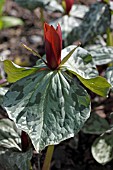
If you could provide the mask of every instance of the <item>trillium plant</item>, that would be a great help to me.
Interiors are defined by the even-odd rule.
[[[89,118],[91,109],[90,102],[90,98],[86,90],[89,89],[95,93],[102,96],[107,96],[110,88],[110,84],[106,80],[105,78],[99,76],[95,65],[93,61],[92,57],[89,52],[82,48],[73,45],[69,46],[62,50],[62,37],[61,28],[59,24],[56,29],[46,23],[44,25],[45,47],[45,51],[46,55],[42,57],[35,51],[25,45],[23,46],[35,54],[39,59],[34,67],[30,68],[19,67],[12,62],[8,60],[4,60],[4,69],[7,74],[7,78],[8,82],[13,83],[4,97],[3,106],[6,110],[8,114],[9,118],[13,120],[18,128],[27,133],[34,147],[38,153],[48,146],[48,148],[44,164],[42,170],[48,170],[53,152],[54,146],[62,141],[72,137],[81,129],[85,122]]]
[[[74,3],[74,0],[62,0],[62,5],[65,11],[65,13],[69,15],[69,13]]]

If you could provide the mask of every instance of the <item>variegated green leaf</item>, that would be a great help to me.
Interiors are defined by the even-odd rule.
[[[78,47],[76,47],[70,51],[62,60],[59,66],[59,67],[66,63],[68,60],[72,55],[76,49]]]
[[[67,75],[65,72],[44,70],[26,77],[18,81],[12,85],[10,89],[7,93],[4,98],[4,106],[10,118],[14,120],[18,127],[26,132],[29,136],[37,152],[45,148],[45,146],[56,144],[68,138],[73,137],[75,133],[79,131],[89,116],[90,112],[90,101],[89,97],[87,93],[79,84],[69,77]]]
[[[72,7],[71,12],[70,10],[70,15],[65,15],[49,23],[51,24],[56,28],[58,23],[59,23],[62,29],[62,35],[64,42],[65,45],[67,43],[65,42],[68,35],[73,29],[73,28],[75,29],[80,26],[80,25],[82,22],[82,20],[85,14],[89,9],[89,7],[84,5],[76,4],[75,3]],[[54,6],[51,10],[54,10],[52,9],[57,8],[58,5]],[[60,11],[64,12],[64,8],[63,11],[61,9]],[[48,8],[50,9],[49,5]]]
[[[73,72],[74,74],[74,72],[82,77],[86,79],[90,79],[98,76],[98,72],[94,63],[92,59],[92,57],[88,51],[80,47],[78,47],[73,53],[71,56],[64,65],[64,69],[65,68]],[[62,52],[62,59],[71,51],[77,46],[72,45],[70,46],[69,46],[63,49]]]
[[[84,45],[90,42],[95,39],[97,35],[101,35],[105,33],[107,29],[110,25],[111,21],[111,12],[108,4],[104,3],[103,3],[98,2],[92,5],[91,5],[89,10],[85,15],[83,19],[83,21],[80,25],[80,26],[73,28],[73,30],[68,34],[66,42],[66,46],[71,44],[76,41],[79,41]]]
[[[4,60],[4,69],[8,76],[7,80],[9,80],[7,81],[11,83],[15,82],[20,79],[34,73],[39,70],[38,66],[37,68],[22,68],[12,62],[13,61],[8,60]]]
[[[113,47],[107,46],[103,47],[98,47],[94,49],[90,49],[88,50],[92,56],[94,60],[94,63],[97,65],[102,65],[107,64],[111,62],[113,62]]]
[[[113,134],[112,132],[110,133],[106,133],[95,140],[92,146],[91,151],[94,158],[98,163],[103,164],[103,165],[107,163],[113,159]]]
[[[98,135],[106,132],[110,127],[109,123],[108,122],[105,118],[100,117],[100,116],[93,112],[90,117],[85,124],[82,129],[83,132],[89,134],[98,134]]]
[[[89,89],[95,93],[102,96],[107,96],[107,95],[109,91],[111,86],[110,85],[106,80],[105,78],[98,76],[98,72],[96,68],[96,67],[93,62],[92,57],[88,51],[80,47],[78,47],[73,53],[69,59],[64,63],[63,67],[70,72],[78,77],[79,80]],[[71,49],[74,49],[74,46],[70,46],[62,50],[62,59],[63,57],[64,56],[68,54]]]
[[[30,166],[29,164],[32,156],[32,149],[31,149],[26,152],[22,152],[21,149],[21,143],[20,132],[12,121],[8,119],[0,119],[0,165],[4,168],[10,170],[28,170]]]
[[[0,105],[1,105],[3,101],[3,97],[6,93],[8,90],[8,88],[2,87],[0,87]]]

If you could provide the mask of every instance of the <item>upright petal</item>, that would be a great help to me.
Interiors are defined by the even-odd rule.
[[[56,69],[60,63],[61,61],[61,50],[62,46],[61,39],[60,24],[57,28],[57,30],[55,30],[53,26],[49,26],[46,22],[44,25],[45,42],[45,47],[46,57],[47,63],[49,68],[54,69]]]
[[[74,4],[74,0],[65,0],[66,6],[66,14],[70,14],[69,13],[71,9],[73,4]]]

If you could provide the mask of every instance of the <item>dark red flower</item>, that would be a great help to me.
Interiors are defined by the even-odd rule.
[[[66,14],[70,14],[69,13],[74,3],[74,0],[65,0],[65,8]]]
[[[45,42],[45,46],[46,58],[48,67],[53,70],[57,69],[59,65],[61,62],[61,58],[62,42],[62,37],[61,28],[59,24],[58,25],[56,29],[53,28],[55,27],[48,25],[46,22],[44,25],[44,30]]]

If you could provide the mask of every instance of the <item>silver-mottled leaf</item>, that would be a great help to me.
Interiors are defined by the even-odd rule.
[[[80,47],[78,47],[74,52],[67,62],[64,65],[65,68],[66,66],[66,69],[73,71],[71,72],[76,72],[78,74],[82,77],[86,79],[88,79],[93,78],[98,76],[98,72],[94,63],[92,59],[92,57],[90,53],[86,50]],[[61,56],[62,60],[70,51],[76,47],[77,46],[72,45],[70,46],[69,46],[62,50],[62,56],[61,54],[62,58]]]
[[[88,11],[89,8],[84,5],[76,5],[78,4],[72,6],[72,10],[70,11],[70,15],[65,15],[59,18],[58,19],[51,22],[50,21],[51,26],[52,24],[55,28],[59,22],[60,25],[62,30],[62,36],[65,41],[66,41],[66,39],[68,35],[73,29],[74,28],[75,30],[77,26],[78,28],[82,22],[82,19],[87,11]]]
[[[8,90],[8,88],[2,87],[0,87],[0,105],[1,105],[3,101],[3,97],[6,93]]]
[[[45,9],[50,11],[52,12],[59,11],[57,12],[62,12],[63,14],[64,10],[62,6],[58,1],[54,0],[52,0],[52,2],[51,0],[49,4],[45,6]],[[51,13],[51,15],[52,15],[52,14]]]
[[[10,121],[12,120],[6,119],[0,119],[0,147],[9,148],[16,148],[14,149],[22,151],[21,150],[20,145],[21,141],[20,136],[20,132],[16,127],[14,123],[15,122]]]
[[[68,77],[66,73],[58,71],[51,71],[41,71],[33,75],[31,75],[20,80],[13,84],[8,92],[5,96],[4,101],[4,106],[10,118],[14,120],[18,127],[26,132],[29,136],[37,152],[41,151],[46,146],[56,144],[68,138],[73,137],[75,133],[76,133],[80,130],[84,123],[90,115],[90,101],[89,97],[87,93],[79,84],[69,77]]]
[[[107,163],[113,159],[113,133],[105,133],[105,134],[96,139],[93,144],[91,150],[92,154],[94,158],[98,163],[103,164],[103,165]]]
[[[11,149],[1,148],[0,146],[0,163],[3,168],[5,168],[5,170],[29,170],[30,168],[30,161],[32,157],[32,151],[31,149],[26,152],[20,152],[10,148]]]
[[[59,23],[61,27],[62,33],[62,37],[64,41],[65,44],[65,42],[67,37],[70,32],[74,29],[75,29],[81,24],[82,20],[78,18],[76,18],[72,16],[65,15],[61,17],[56,20],[55,20],[51,22],[50,21],[50,25],[53,25],[56,29],[57,24]]]
[[[0,119],[0,164],[1,164],[3,168],[10,170],[28,170],[29,168],[29,162],[32,156],[32,149],[28,150],[27,152],[22,152],[21,149],[21,139],[20,137],[21,131],[17,129],[17,128],[14,123],[14,122],[9,119]]]
[[[103,47],[98,47],[94,49],[90,49],[88,50],[92,56],[94,60],[94,63],[97,65],[102,65],[107,64],[111,62],[113,62],[113,47],[111,46],[105,46]]]
[[[89,42],[96,38],[97,35],[101,35],[105,33],[107,28],[110,26],[111,20],[111,12],[108,5],[107,4],[99,2],[92,5],[91,6],[89,10],[85,15],[82,22],[79,27],[73,28],[73,30],[69,33],[67,38],[66,45],[69,45],[76,41],[81,41],[82,45],[84,45]]]
[[[75,4],[72,6],[71,12],[70,10],[70,15],[77,18],[82,19],[83,19],[84,15],[85,17],[86,12],[90,11],[89,10],[89,7],[85,5]]]

